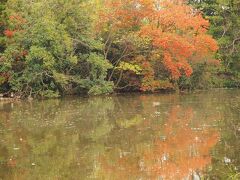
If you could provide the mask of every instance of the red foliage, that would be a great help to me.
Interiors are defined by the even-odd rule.
[[[190,64],[197,61],[200,62],[207,59],[212,59],[211,57],[218,49],[217,43],[211,36],[206,33],[209,26],[208,20],[204,19],[201,14],[190,6],[186,4],[184,0],[165,0],[161,1],[149,0],[124,0],[120,1],[114,0],[111,1],[107,0],[105,11],[101,15],[101,23],[103,27],[106,24],[111,24],[111,31],[120,30],[129,30],[135,32],[143,38],[151,39],[152,47],[162,55],[160,58],[166,68],[170,73],[173,79],[177,79],[183,75],[190,77],[193,71]],[[142,68],[150,69],[146,64],[142,64]],[[151,61],[151,59],[146,59],[146,61]]]
[[[22,24],[26,23],[26,20],[20,16],[16,15],[11,15],[9,16],[9,20],[14,26],[14,30],[7,29],[4,31],[4,35],[8,38],[12,38],[17,31],[20,32],[22,28],[21,27]]]
[[[3,83],[9,80],[10,76],[10,73],[8,72],[4,72],[0,73],[0,78],[2,78],[1,83]]]
[[[12,38],[14,35],[14,31],[12,31],[8,29],[4,31],[4,35],[9,38]]]
[[[18,15],[10,15],[9,18],[10,21],[20,24],[22,24],[26,22],[26,20],[22,17]]]
[[[21,52],[21,56],[24,57],[28,55],[28,51],[24,50]]]

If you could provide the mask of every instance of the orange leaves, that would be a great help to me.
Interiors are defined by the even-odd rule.
[[[194,31],[206,32],[206,28],[209,26],[209,22],[203,18],[199,12],[195,10],[190,6],[188,6],[185,2],[180,0],[176,2],[177,1],[175,1],[166,0],[161,3],[161,6],[163,6],[162,10],[159,11],[158,16],[160,19],[160,23],[162,26],[164,31],[171,30],[180,30],[184,32],[193,30]]]
[[[164,59],[163,60],[166,68],[171,74],[173,79],[178,79],[182,75],[181,70],[183,71],[185,75],[189,77],[192,73],[192,69],[189,63],[195,56],[199,56],[203,57],[211,55],[211,53],[217,51],[218,47],[216,41],[210,36],[206,34],[206,29],[209,25],[208,21],[202,18],[202,17],[199,13],[194,11],[190,6],[188,6],[181,1],[170,1],[166,0],[159,4],[160,9],[152,9],[152,14],[151,18],[145,17],[152,20],[146,25],[142,26],[140,31],[142,36],[151,38],[153,46],[163,50]]]
[[[18,15],[10,15],[9,18],[10,21],[15,21],[19,23],[23,23],[22,24],[26,22],[26,20],[20,16]]]
[[[173,60],[171,54],[168,52],[164,52],[164,57],[163,62],[166,68],[169,70],[171,74],[173,79],[178,79],[181,75],[181,71],[185,71],[184,72],[187,77],[191,76],[191,75],[193,71],[191,67],[185,60],[186,59],[181,60],[177,62],[173,62],[175,61]]]
[[[4,35],[8,38],[12,38],[14,35],[14,31],[8,30],[8,29],[4,31]]]
[[[165,0],[161,1],[149,0],[122,0],[120,1],[113,0],[107,1],[106,10],[107,11],[102,13],[104,21],[99,23],[107,23],[111,28],[120,32],[129,33],[127,32],[136,33],[141,39],[150,39],[149,48],[152,52],[157,51],[162,53],[156,61],[161,61],[165,68],[169,73],[171,77],[170,79],[178,79],[183,75],[189,77],[193,72],[190,64],[204,62],[209,59],[213,59],[213,55],[218,49],[217,43],[211,36],[206,33],[209,26],[208,20],[204,19],[199,11],[195,10],[184,1],[186,0]],[[143,79],[143,90],[153,89],[153,86],[149,84],[150,81],[157,86],[155,79],[156,70],[153,66],[152,60],[150,59],[149,55],[145,55],[145,61],[149,61],[148,65],[139,63],[146,72]]]
[[[21,30],[21,25],[27,22],[26,21],[26,20],[20,16],[16,15],[10,15],[9,18],[9,23],[15,27],[13,28],[14,30],[7,29],[4,31],[4,35],[8,38],[12,38],[16,32]]]
[[[104,23],[109,24],[110,24],[112,30],[121,29],[132,27],[136,25],[140,22],[141,18],[140,14],[136,8],[132,8],[136,5],[135,2],[136,1],[131,0],[111,1],[107,0],[106,2],[105,0],[105,7],[104,11],[100,12],[100,21],[98,25],[96,25],[101,27]]]
[[[197,47],[196,52],[198,56],[205,56],[211,54],[211,52],[214,52],[218,50],[218,46],[216,41],[209,35],[205,34],[198,34],[200,35],[196,35],[193,40],[194,41],[194,45]]]
[[[177,66],[175,66],[175,64],[173,62],[171,55],[167,52],[165,52],[164,55],[164,64],[166,68],[170,71],[174,79],[175,78],[177,79],[181,75],[179,70]]]

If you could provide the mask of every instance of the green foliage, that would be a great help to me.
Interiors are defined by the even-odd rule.
[[[128,120],[124,119],[120,119],[116,120],[117,125],[122,128],[128,128],[136,126],[142,123],[144,119],[143,119],[141,115],[136,115],[136,116],[131,118],[131,119]]]
[[[113,84],[112,82],[98,81],[97,82],[95,81],[93,86],[90,89],[88,93],[88,94],[93,95],[108,94],[113,92]]]
[[[92,95],[107,94],[117,90],[132,91],[139,90],[178,89],[190,89],[212,87],[240,87],[240,53],[240,42],[239,35],[240,23],[239,14],[240,4],[238,0],[203,0],[199,1],[189,0],[191,4],[203,12],[204,17],[210,20],[211,26],[208,32],[219,41],[220,50],[215,56],[222,61],[222,66],[218,68],[209,67],[205,64],[192,64],[193,73],[190,78],[183,76],[177,81],[171,78],[171,74],[166,69],[164,62],[163,50],[154,48],[151,40],[148,36],[144,37],[139,34],[139,25],[125,26],[114,27],[116,22],[106,23],[101,13],[109,11],[105,7],[103,1],[73,0],[51,0],[47,1],[41,0],[2,0],[0,4],[0,93],[9,94],[13,92],[16,96],[25,97],[57,97],[69,94],[87,94]],[[148,23],[143,20],[143,25]]]
[[[237,96],[232,99],[225,103],[224,102],[225,105],[222,111],[224,111],[222,113],[225,118],[221,121],[219,123],[220,128],[222,133],[221,138],[219,142],[215,148],[216,150],[213,151],[213,157],[212,162],[215,162],[214,163],[211,168],[209,168],[208,172],[207,179],[217,179],[238,180],[240,177],[240,158],[239,154],[240,142],[239,123],[240,111],[240,100],[239,96]]]
[[[4,28],[5,30],[4,14],[5,6],[6,2],[7,1],[3,0],[0,3],[0,53],[2,53],[4,51],[5,47]],[[5,81],[5,76],[4,78],[0,72],[0,92],[2,88],[1,86]],[[1,66],[1,62],[2,60],[0,56],[0,58],[0,64]]]
[[[112,65],[110,63],[106,62],[106,61],[102,55],[99,55],[95,53],[90,53],[89,58],[88,56],[87,61],[90,65],[90,78],[93,80],[98,80],[96,79],[104,80],[105,76],[106,78],[107,72],[106,70],[112,68]]]
[[[0,51],[1,53],[4,49],[5,45],[4,35],[3,33],[5,28],[4,23],[4,12],[5,8],[6,0],[1,0],[0,3]]]
[[[203,89],[207,88],[211,86],[211,83],[209,82],[211,73],[210,72],[209,68],[207,68],[207,64],[196,64],[193,68],[193,74],[189,77],[184,76],[179,79],[178,81],[178,85],[181,90],[186,89],[190,90],[197,89]]]
[[[3,61],[0,69],[0,73],[10,73],[11,78],[7,82],[10,87],[8,91],[13,91],[20,96],[32,96],[55,97],[61,95],[72,93],[75,89],[79,89],[90,94],[99,94],[112,92],[112,83],[105,81],[107,74],[107,70],[112,67],[103,56],[100,51],[103,45],[101,41],[94,36],[94,15],[88,12],[93,5],[87,1],[75,0],[65,1],[51,0],[47,2],[42,0],[29,2],[22,0],[8,0],[6,12],[8,14],[7,27],[13,34],[5,37],[8,46],[2,55]]]
[[[127,70],[131,71],[138,75],[141,74],[142,68],[140,66],[125,62],[120,62],[119,67],[118,65],[117,69],[126,71]]]
[[[203,0],[199,1],[192,0],[188,1],[197,8],[202,11],[205,17],[210,21],[211,25],[209,31],[209,33],[213,35],[214,38],[218,40],[218,43],[220,47],[216,58],[220,59],[223,67],[219,72],[220,76],[216,75],[213,83],[215,83],[217,87],[221,86],[228,87],[239,87],[239,81],[240,57],[239,53],[240,49],[240,30],[239,32],[240,26],[240,0]],[[215,74],[214,70],[212,73]],[[222,75],[224,77],[222,80]]]

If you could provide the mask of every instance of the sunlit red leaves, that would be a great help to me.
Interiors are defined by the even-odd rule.
[[[135,1],[133,0],[127,0],[115,1],[111,1],[107,0],[106,2],[105,0],[105,7],[104,11],[100,12],[100,17],[101,21],[98,25],[100,28],[105,23],[109,24],[110,22],[111,30],[113,31],[119,28],[126,28],[134,26],[139,24],[141,17],[137,9],[131,7],[134,7]]]
[[[200,13],[192,8],[191,6],[188,6],[184,0],[164,0],[166,1],[161,1],[159,4],[160,9],[161,10],[156,12],[159,19],[159,22],[162,27],[163,31],[181,30],[184,32],[192,30],[196,32],[198,31],[201,32],[206,32],[206,27],[210,26],[209,25],[209,22],[207,20],[203,19]]]
[[[161,9],[158,11],[152,9],[152,13],[156,14],[156,18],[150,23],[141,27],[141,35],[151,37],[154,47],[162,49],[164,54],[164,63],[166,67],[171,73],[174,79],[178,79],[182,75],[181,70],[189,77],[192,73],[192,69],[189,64],[189,61],[195,56],[199,56],[203,57],[211,55],[211,53],[216,51],[218,48],[215,40],[212,39],[212,37],[206,34],[206,29],[209,25],[207,20],[203,19],[201,15],[193,10],[192,8],[186,5],[180,1],[163,1],[160,5]]]
[[[27,22],[26,21],[22,16],[15,14],[14,15],[10,15],[6,26],[7,26],[7,28],[4,32],[4,34],[7,38],[6,44],[13,44],[15,43],[14,39],[20,35],[22,35],[23,36],[25,32],[23,25]],[[17,61],[23,60],[28,54],[28,51],[24,49],[20,48],[21,49],[15,49],[13,53],[12,52],[12,57]]]
[[[207,56],[210,52],[214,52],[218,50],[218,46],[216,41],[209,35],[205,34],[200,34],[194,37],[194,45],[197,47],[196,52],[198,56]]]

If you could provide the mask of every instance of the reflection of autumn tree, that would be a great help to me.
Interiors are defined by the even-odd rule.
[[[223,105],[217,102],[222,102],[226,94],[222,94],[220,98],[213,100],[214,94],[204,94],[182,96],[176,95],[127,95],[121,96],[85,98],[64,100],[55,100],[22,102],[0,106],[0,179],[68,179],[154,179],[161,176],[166,178],[173,174],[175,179],[189,175],[194,172],[199,173],[211,161],[209,151],[218,140],[218,133],[210,127],[223,117],[219,111]],[[230,146],[227,150],[233,154]],[[235,140],[230,142],[229,137],[227,141],[233,144]]]
[[[113,153],[108,155],[111,157],[103,157],[101,160],[103,168],[106,171],[102,174],[110,174],[117,178],[139,177],[141,174],[141,177],[155,178],[160,177],[167,179],[179,179],[190,176],[194,172],[199,172],[205,168],[211,161],[209,150],[215,145],[218,140],[218,133],[213,130],[199,126],[200,127],[192,127],[189,125],[193,115],[192,109],[183,110],[179,107],[172,107],[165,125],[160,134],[160,136],[155,138],[153,143],[150,147],[143,144],[137,144],[135,156],[120,152],[119,158]]]
[[[163,132],[163,136],[162,139],[156,139],[154,143],[153,149],[146,151],[144,155],[144,162],[145,170],[150,173],[150,176],[155,177],[164,177],[168,179],[179,179],[190,176],[193,171],[202,170],[211,162],[209,151],[216,143],[218,139],[218,133],[205,128],[204,128],[199,131],[194,130],[188,125],[193,115],[192,110],[190,109],[186,110],[182,113],[181,109],[178,107],[174,107],[171,111]]]

